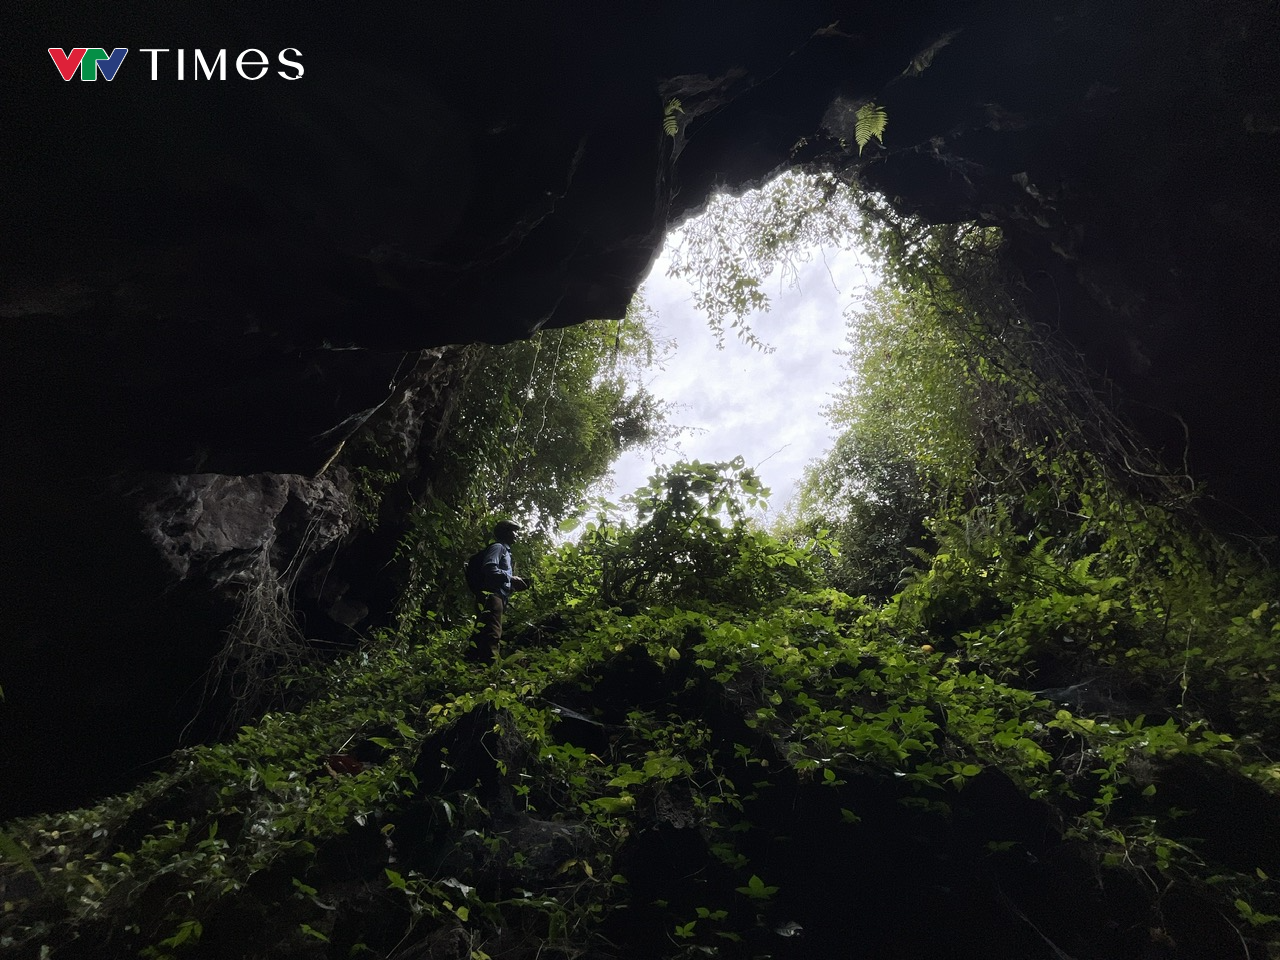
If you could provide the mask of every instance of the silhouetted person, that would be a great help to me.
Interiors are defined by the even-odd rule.
[[[478,617],[478,628],[474,636],[474,655],[481,660],[495,660],[499,657],[504,613],[511,594],[528,588],[529,583],[514,574],[511,549],[521,529],[511,520],[501,520],[494,526],[493,541],[483,553],[480,563],[480,592],[477,598],[482,609]]]

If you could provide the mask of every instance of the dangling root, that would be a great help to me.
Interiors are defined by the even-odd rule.
[[[317,653],[305,637],[294,613],[292,597],[300,566],[314,531],[309,527],[288,566],[279,573],[272,564],[272,542],[266,543],[252,566],[244,574],[244,585],[238,597],[238,612],[227,630],[225,644],[213,659],[206,674],[200,713],[205,711],[223,693],[229,697],[230,705],[218,726],[224,731],[234,729],[252,720],[271,706],[284,706],[284,679],[316,661]]]

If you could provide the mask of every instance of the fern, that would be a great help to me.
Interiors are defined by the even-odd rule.
[[[856,113],[855,140],[858,145],[860,154],[867,143],[873,138],[877,139],[883,146],[883,139],[882,135],[887,125],[887,113],[883,108],[869,102],[858,109]]]
[[[666,104],[664,109],[663,130],[666,135],[674,139],[677,134],[679,127],[679,121],[678,116],[684,113],[680,100],[674,98]]]

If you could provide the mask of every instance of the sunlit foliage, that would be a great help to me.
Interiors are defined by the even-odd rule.
[[[574,509],[622,451],[639,447],[661,447],[675,429],[668,421],[668,405],[643,387],[644,370],[661,360],[667,346],[652,337],[647,307],[638,298],[622,321],[595,321],[574,327],[540,333],[530,341],[474,349],[453,417],[430,466],[431,484],[419,494],[409,514],[410,528],[398,554],[409,565],[409,581],[402,595],[400,616],[407,625],[428,610],[434,615],[468,616],[472,607],[457,574],[467,556],[487,542],[495,519],[513,517],[527,528],[518,552],[522,558]]]
[[[705,315],[719,340],[729,329],[747,343],[767,351],[766,338],[759,337],[749,318],[769,309],[770,301],[765,285],[776,271],[782,284],[795,282],[799,266],[808,261],[819,246],[850,246],[856,238],[859,215],[855,195],[835,179],[788,172],[758,189],[739,196],[718,195],[711,198],[699,216],[681,225],[678,243],[672,248],[670,275],[688,280],[694,291],[693,304]]]
[[[496,666],[465,665],[466,629],[377,638],[334,668],[296,678],[312,695],[303,710],[265,717],[225,744],[183,752],[169,771],[133,793],[93,808],[17,822],[5,834],[3,945],[17,956],[89,956],[94,949],[153,958],[412,956],[457,941],[474,958],[603,952],[628,957],[740,956],[741,944],[808,927],[810,937],[847,938],[851,920],[822,912],[813,879],[866,906],[854,926],[879,957],[907,942],[945,955],[978,938],[998,955],[1048,956],[1059,941],[1088,956],[1132,956],[1154,940],[1199,937],[1220,955],[1239,944],[1265,955],[1280,909],[1266,863],[1203,836],[1196,804],[1222,801],[1187,787],[1203,778],[1265,807],[1277,777],[1254,719],[1211,716],[1196,694],[1215,674],[1200,650],[1182,650],[1176,686],[1138,705],[1130,688],[1033,690],[1037,658],[1055,646],[1125,660],[1134,636],[1149,644],[1136,674],[1159,680],[1171,664],[1155,625],[1183,615],[1135,584],[1128,542],[1099,542],[1093,554],[1074,560],[1003,528],[936,527],[937,547],[910,586],[885,606],[815,587],[817,545],[799,549],[743,525],[747,506],[764,492],[740,463],[673,466],[637,494],[635,521],[607,520],[546,558],[531,618]],[[1224,680],[1271,668],[1257,656],[1278,630],[1274,612],[1238,577],[1213,594],[1179,593],[1187,612],[1224,614]],[[945,879],[968,908],[939,925],[908,922],[919,887]],[[1031,930],[1016,917],[1024,891],[1010,880],[1054,886],[1059,902]],[[678,873],[642,854],[673,834],[684,838]],[[1204,584],[1203,571],[1179,545],[1162,572]],[[911,867],[898,873],[857,854],[885,846]],[[1224,693],[1232,703],[1266,705],[1263,687]],[[1265,859],[1263,823],[1238,823]],[[1002,799],[999,812],[983,810],[994,789]],[[1196,929],[1205,917],[1225,918],[1215,930]]]

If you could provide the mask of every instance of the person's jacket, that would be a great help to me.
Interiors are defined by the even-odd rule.
[[[508,600],[512,592],[514,571],[510,549],[505,543],[494,542],[486,549],[482,565],[484,589],[500,596],[504,601]]]

